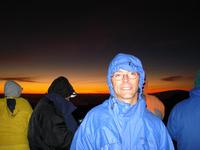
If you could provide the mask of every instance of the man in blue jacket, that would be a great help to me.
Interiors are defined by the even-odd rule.
[[[110,98],[103,103],[89,111],[74,136],[71,146],[70,150],[136,150],[140,149],[151,150],[172,150],[174,149],[172,141],[165,126],[160,119],[147,110],[145,106],[145,101],[143,97],[142,90],[144,79],[145,74],[141,64],[140,60],[132,55],[119,53],[121,54],[116,55],[110,64],[108,70],[107,80],[110,91]]]
[[[173,140],[174,139],[177,143],[177,148],[181,150],[200,150],[200,139],[199,141],[200,135],[200,86],[200,71],[199,71],[196,78],[194,87],[190,92],[190,96],[189,98],[182,101],[175,105],[171,112],[168,120],[168,124],[167,126],[170,134]]]

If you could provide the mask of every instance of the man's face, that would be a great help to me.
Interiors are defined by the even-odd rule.
[[[115,94],[118,99],[124,102],[131,104],[135,104],[137,101],[138,94],[139,80],[139,74],[136,72],[131,72],[124,70],[120,69],[120,70],[114,73],[112,77],[112,83]]]

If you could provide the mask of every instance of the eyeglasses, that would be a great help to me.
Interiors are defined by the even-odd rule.
[[[136,72],[131,72],[123,73],[121,72],[117,72],[113,74],[112,78],[118,81],[122,80],[126,75],[128,78],[129,79],[136,79],[138,77],[138,73]]]

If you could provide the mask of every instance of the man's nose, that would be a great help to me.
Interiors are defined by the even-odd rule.
[[[128,81],[129,79],[128,74],[124,74],[123,77],[123,81]]]

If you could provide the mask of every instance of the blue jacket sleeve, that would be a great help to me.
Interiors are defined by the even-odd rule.
[[[173,140],[176,140],[177,132],[177,126],[176,128],[177,123],[176,118],[177,120],[176,113],[176,108],[177,107],[173,108],[169,116],[167,126],[168,130],[170,135]]]
[[[174,146],[170,136],[166,127],[164,126],[166,125],[162,125],[161,130],[163,131],[159,133],[163,133],[159,136],[161,136],[160,139],[161,139],[160,142],[160,147],[159,145],[160,148],[158,149],[163,150],[167,150],[165,149],[170,150],[174,150]]]

